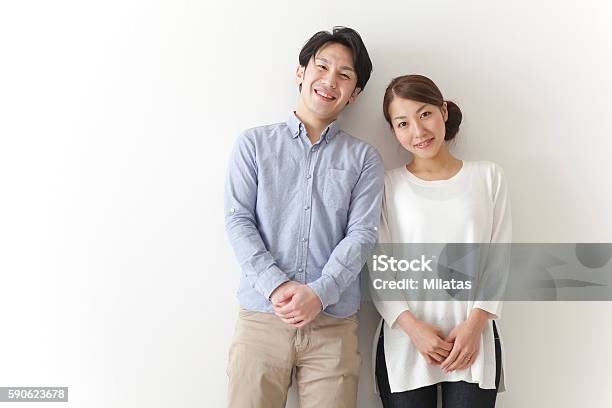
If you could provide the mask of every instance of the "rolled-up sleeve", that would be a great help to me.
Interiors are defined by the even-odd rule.
[[[349,209],[346,235],[333,250],[327,262],[323,268],[320,278],[308,284],[319,297],[322,303],[323,309],[338,302],[345,289],[358,277],[367,255],[371,250],[376,242],[384,180],[384,168],[379,155],[373,147],[369,146],[365,154],[364,164],[360,175],[352,191]]]
[[[229,241],[234,251],[235,255],[251,286],[258,292],[269,299],[272,292],[280,285],[290,279],[277,265],[276,261],[266,247],[257,227],[255,215],[258,179],[256,149],[253,139],[247,133],[243,133],[238,137],[231,155],[226,178],[224,198],[225,226]]]

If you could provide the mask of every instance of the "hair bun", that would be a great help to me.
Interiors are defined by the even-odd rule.
[[[447,141],[453,140],[459,131],[459,128],[462,121],[462,113],[458,105],[451,101],[446,101],[447,107],[448,117],[445,126],[446,130],[445,139]]]

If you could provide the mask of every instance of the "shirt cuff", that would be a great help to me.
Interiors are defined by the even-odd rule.
[[[269,300],[272,293],[277,287],[286,282],[290,280],[285,273],[279,268],[275,265],[273,265],[259,275],[256,280],[254,285],[254,289],[264,296]]]
[[[395,329],[398,327],[396,323],[398,317],[405,311],[410,309],[406,301],[376,301],[375,305],[380,314],[383,318],[389,327]]]
[[[340,295],[338,287],[333,278],[329,277],[323,274],[320,278],[308,284],[307,284],[315,293],[319,298],[321,302],[322,306],[322,310],[325,310],[329,305],[333,305],[339,301]]]
[[[493,317],[495,320],[501,316],[502,302],[498,301],[475,301],[473,308],[478,308],[486,311],[496,316]]]

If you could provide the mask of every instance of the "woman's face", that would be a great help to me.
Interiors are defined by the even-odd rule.
[[[436,157],[441,148],[444,144],[445,130],[445,123],[448,117],[446,101],[441,108],[427,103],[395,97],[389,105],[389,113],[391,120],[393,130],[396,137],[402,146],[418,158],[425,159]]]

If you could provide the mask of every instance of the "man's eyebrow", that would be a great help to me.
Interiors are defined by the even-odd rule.
[[[347,70],[353,72],[354,72],[354,69],[352,67],[343,65],[344,66],[340,66],[340,69],[343,70]],[[331,64],[329,63],[331,62],[323,57],[316,57],[315,59],[319,60],[327,64]]]
[[[393,118],[393,120],[404,119],[408,118],[404,115],[400,115]],[[424,104],[420,107],[420,108],[416,110],[416,113],[418,113],[429,104],[426,104],[428,103]]]

